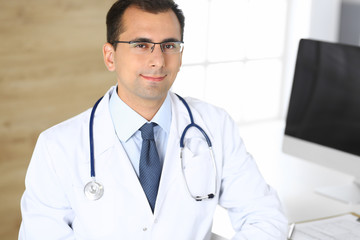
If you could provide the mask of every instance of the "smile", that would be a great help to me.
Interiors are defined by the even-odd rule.
[[[150,76],[140,75],[141,77],[149,81],[159,82],[165,79],[166,75],[164,76]]]

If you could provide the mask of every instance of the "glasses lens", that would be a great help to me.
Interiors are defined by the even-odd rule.
[[[155,44],[159,44],[159,43],[143,42],[134,41],[129,43],[130,45],[130,47],[134,53],[139,54],[146,54],[150,53],[154,50],[155,46]],[[181,42],[163,42],[165,43],[160,43],[163,53],[168,54],[181,52],[183,47],[183,43]]]
[[[161,44],[161,47],[164,53],[177,53],[181,52],[182,48],[182,43],[180,42],[165,42]]]
[[[145,54],[151,52],[151,48],[152,48],[154,44],[153,43],[145,42],[130,42],[130,47],[132,50],[133,51],[138,54]]]

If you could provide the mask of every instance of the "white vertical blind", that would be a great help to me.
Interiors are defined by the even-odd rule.
[[[184,96],[192,96],[209,102],[226,109],[239,124],[280,117],[281,82],[283,67],[283,56],[286,22],[287,0],[196,0],[194,1],[176,0],[185,15],[185,45],[182,68],[172,90]]]

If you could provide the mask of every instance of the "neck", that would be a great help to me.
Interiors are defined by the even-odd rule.
[[[138,99],[126,98],[126,97],[119,94],[118,94],[121,100],[125,103],[132,109],[148,121],[150,121],[156,114],[161,107],[164,101],[165,101],[166,95],[163,98],[159,99]]]

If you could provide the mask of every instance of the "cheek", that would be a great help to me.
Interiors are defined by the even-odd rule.
[[[130,56],[124,57],[126,56],[123,57],[119,57],[116,62],[116,68],[118,76],[127,77],[132,76],[136,76],[139,70],[140,68],[141,70],[141,61],[137,58]]]
[[[178,73],[180,70],[182,64],[182,60],[180,56],[179,58],[175,58],[168,61],[167,64],[167,68],[172,69],[170,70],[174,73]]]

